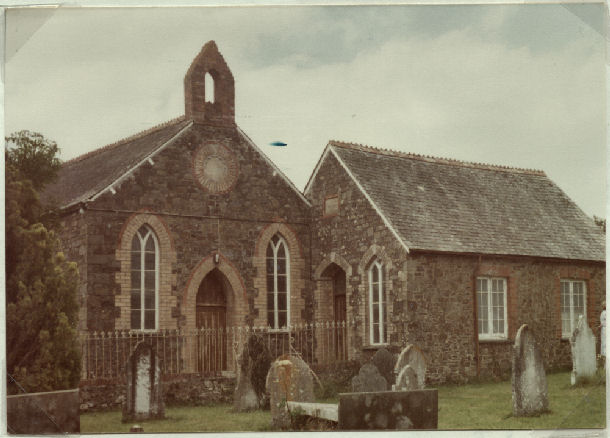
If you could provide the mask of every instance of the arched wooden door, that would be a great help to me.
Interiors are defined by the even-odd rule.
[[[214,268],[203,280],[198,290],[196,301],[196,325],[198,329],[197,350],[197,364],[198,372],[208,374],[216,374],[226,369],[227,346],[226,339],[226,297],[223,274]]]

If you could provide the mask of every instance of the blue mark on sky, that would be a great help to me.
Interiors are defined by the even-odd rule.
[[[275,142],[268,143],[272,146],[287,146],[287,144],[283,142],[277,141],[273,141]]]

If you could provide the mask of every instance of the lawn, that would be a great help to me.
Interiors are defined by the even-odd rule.
[[[511,382],[485,383],[454,386],[449,385],[437,387],[439,396],[439,429],[554,429],[577,428],[605,428],[605,386],[601,381],[575,387],[570,386],[570,373],[564,372],[547,375],[549,394],[550,412],[537,417],[520,418],[512,417]],[[250,413],[233,413],[231,405],[220,405],[211,407],[166,407],[166,419],[140,422],[146,433],[169,432],[270,431],[270,411],[258,411]],[[121,424],[121,411],[113,411],[101,413],[90,413],[81,415],[81,433],[128,432],[131,424]],[[337,402],[337,399],[325,399],[324,402]]]

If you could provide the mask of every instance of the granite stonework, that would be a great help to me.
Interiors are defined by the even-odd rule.
[[[512,382],[512,392],[513,416],[533,416],[548,411],[549,407],[548,389],[545,371],[541,353],[537,346],[536,341],[527,324],[523,324],[518,331],[513,349]]]
[[[570,340],[573,369],[572,367],[571,381],[572,385],[591,378],[595,376],[597,368],[596,357],[596,339],[592,331],[589,327],[585,318],[581,316],[574,331]]]
[[[429,390],[405,391],[394,391],[359,393],[347,393],[339,395],[338,427],[342,430],[393,430],[416,429],[438,429],[438,395],[437,390],[427,389]]]
[[[248,339],[243,348],[238,360],[239,362],[237,378],[237,383],[234,395],[233,405],[235,411],[242,412],[260,408],[265,405],[265,380],[271,365],[271,355],[263,338],[258,335],[251,335]]]
[[[286,401],[307,402],[314,402],[315,398],[313,388],[313,379],[312,372],[308,365],[299,357],[295,355],[282,355],[272,363],[266,379],[266,387],[269,394],[272,423],[274,427],[283,429],[290,426],[290,415],[287,409]]]
[[[7,420],[7,433],[12,434],[25,434],[29,435],[50,434],[58,435],[72,433],[76,434],[80,433],[79,399],[79,389],[15,395],[6,396]]]
[[[376,366],[380,373],[386,380],[389,389],[395,382],[396,375],[394,373],[394,368],[397,360],[397,356],[388,351],[386,348],[380,348],[373,356],[371,359],[371,363]]]
[[[427,362],[421,350],[416,346],[409,344],[400,353],[396,362],[394,370],[395,375],[399,376],[406,366],[410,367],[411,371],[407,371],[408,373],[415,374],[417,381],[415,384],[417,389],[421,389],[425,388],[426,378]],[[407,376],[404,372],[402,376]]]
[[[351,381],[352,391],[355,392],[374,392],[385,391],[389,388],[386,379],[381,374],[376,366],[371,363],[365,363],[360,369],[357,375],[353,377]]]
[[[164,418],[164,406],[163,393],[161,383],[161,372],[160,365],[157,359],[155,351],[150,345],[144,342],[139,342],[129,359],[126,368],[127,380],[125,402],[122,413],[122,421],[124,422]]]

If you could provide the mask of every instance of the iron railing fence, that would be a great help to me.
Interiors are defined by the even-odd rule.
[[[202,328],[191,330],[162,330],[147,332],[136,331],[84,332],[80,337],[82,358],[81,380],[86,381],[121,379],[125,377],[125,366],[129,357],[139,342],[147,342],[155,349],[163,375],[197,374],[208,375],[217,375],[224,371],[235,371],[237,366],[236,360],[249,336],[253,334],[262,335],[273,358],[288,353],[297,353],[310,365],[330,365],[348,360],[348,334],[355,324],[342,321],[327,321],[322,322],[297,324],[283,330],[275,330],[268,327],[248,327]]]

